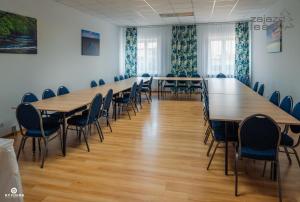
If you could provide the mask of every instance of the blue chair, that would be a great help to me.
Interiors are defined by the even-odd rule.
[[[277,175],[278,179],[278,192],[280,201],[282,201],[281,193],[281,189],[280,168],[278,156],[280,137],[281,135],[279,126],[275,123],[273,119],[265,115],[260,114],[256,114],[247,118],[240,124],[239,135],[239,146],[235,156],[236,156],[235,161],[235,195],[238,196],[238,160],[242,158],[254,159],[255,160],[271,161],[275,165],[276,165],[278,170]]]
[[[293,98],[291,96],[288,96],[284,97],[279,106],[281,109],[290,114],[291,114],[291,112],[293,108]]]
[[[222,73],[220,73],[215,77],[218,78],[226,78],[226,75]]]
[[[97,87],[98,86],[96,81],[94,80],[92,81],[91,82],[90,87],[93,88]]]
[[[96,126],[99,136],[101,142],[103,141],[104,137],[101,130],[98,120],[100,113],[102,102],[103,99],[101,94],[97,94],[93,99],[91,103],[87,114],[81,115],[77,115],[73,116],[67,120],[68,125],[67,130],[68,131],[70,126],[75,126],[80,140],[81,138],[82,133],[87,147],[88,153],[90,150],[89,145],[87,139],[88,134],[91,134],[91,125],[93,124]]]
[[[192,92],[198,89],[202,90],[201,89],[202,87],[201,85],[201,81],[192,81],[190,87],[190,92]],[[197,73],[193,73],[191,77],[194,78],[201,78],[201,76]]]
[[[29,92],[25,94],[24,95],[21,100],[22,103],[30,103],[38,101],[38,99],[36,95],[30,92]]]
[[[102,79],[100,79],[99,82],[99,86],[105,85],[105,81]]]
[[[184,91],[186,93],[188,89],[188,82],[186,81],[178,81],[177,83],[176,90],[177,92],[182,91]],[[183,77],[181,78],[186,77],[187,77],[187,76],[186,72],[180,72],[178,76],[179,77]]]
[[[124,76],[125,79],[128,79],[129,77],[126,73]]]
[[[292,163],[292,161],[290,155],[290,154],[294,154],[297,160],[299,168],[300,166],[300,160],[297,152],[296,149],[299,146],[300,142],[300,126],[292,125],[291,124],[290,129],[293,133],[294,134],[299,134],[297,142],[295,143],[293,138],[288,135],[288,131],[283,132],[282,134],[280,146],[284,147],[284,149],[290,164]],[[297,103],[294,108],[292,112],[292,117],[293,115],[296,119],[300,120],[300,103]],[[292,152],[289,152],[288,149],[292,150]]]
[[[278,91],[274,91],[271,96],[269,100],[270,102],[277,106],[279,106],[280,98],[280,92]]]
[[[42,99],[48,99],[56,96],[53,90],[49,89],[45,89],[42,95]]]
[[[259,82],[255,82],[254,86],[253,87],[253,91],[257,92],[259,84]]]
[[[17,108],[16,112],[16,116],[19,126],[22,137],[20,145],[18,150],[17,159],[19,159],[20,154],[22,147],[23,149],[27,138],[35,138],[42,139],[44,144],[44,148],[42,153],[42,162],[40,167],[43,168],[48,149],[48,142],[55,138],[53,137],[59,136],[60,136],[60,124],[51,119],[51,120],[46,118],[42,118],[41,113],[33,106],[29,103],[21,103]],[[57,136],[52,135],[54,134],[57,133]]]
[[[176,91],[176,81],[172,80],[166,80],[164,86],[163,84],[163,89],[166,93],[166,89],[170,89],[172,91]],[[174,77],[176,76],[172,73],[170,73],[165,76],[167,77],[171,77],[169,78]]]
[[[257,92],[259,95],[263,96],[264,92],[264,84],[261,84]]]
[[[148,73],[144,73],[143,72],[142,77],[150,77],[152,76]]]
[[[153,77],[151,77],[149,81],[146,85],[144,85],[141,91],[143,93],[144,93],[148,102],[149,104],[151,100],[152,103],[152,94],[151,96],[152,92],[152,87]]]
[[[129,94],[126,94],[122,97],[114,99],[116,100],[114,101],[120,105],[122,105],[121,107],[122,109],[125,105],[130,121],[131,119],[131,117],[129,112],[129,108],[132,107],[133,110],[135,115],[136,115],[135,108],[135,103],[137,87],[137,83],[135,81],[134,83]]]
[[[67,94],[71,93],[70,92],[67,87],[63,86],[60,86],[57,91],[57,95],[60,96]]]
[[[119,78],[120,82],[122,80],[124,80],[124,79],[123,75],[120,75]]]
[[[117,76],[115,76],[114,79],[115,82],[119,81],[119,77]]]
[[[247,86],[250,86],[250,81],[249,76],[245,75],[241,76],[241,77],[240,81]]]
[[[137,103],[139,103],[139,104],[142,109],[142,95],[141,97],[142,90],[144,83],[142,78],[140,81],[140,82],[137,87],[136,94],[135,106],[137,106]],[[137,109],[138,112],[138,108],[136,107]]]
[[[113,97],[113,91],[111,88],[107,93],[105,97],[103,105],[101,115],[102,113],[102,116],[106,118],[107,127],[108,125],[109,127],[111,132],[112,132],[111,123],[110,125],[109,118],[109,112],[111,104]]]

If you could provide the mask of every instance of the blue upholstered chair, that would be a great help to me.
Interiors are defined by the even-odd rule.
[[[176,91],[176,81],[172,80],[166,80],[163,86],[163,91],[167,92],[166,91],[166,89],[170,89],[172,91]],[[174,77],[176,76],[172,73],[170,73],[165,76],[167,77],[171,77],[169,78]]]
[[[71,93],[70,92],[67,87],[63,86],[60,86],[57,91],[57,95],[60,96],[67,94]]]
[[[288,96],[284,97],[279,106],[281,109],[290,114],[291,114],[291,112],[293,108],[293,98],[291,96]]]
[[[258,91],[256,92],[260,95],[263,96],[264,92],[264,84],[261,84],[259,87]]]
[[[25,93],[21,100],[22,103],[30,103],[38,101],[38,99],[36,95],[30,92],[26,93]]]
[[[129,110],[131,106],[133,110],[135,115],[136,115],[135,108],[135,103],[137,87],[137,83],[135,81],[134,83],[129,94],[124,94],[124,96],[119,98],[116,98],[115,101],[117,103],[122,106],[121,107],[121,108],[126,107],[126,110],[128,114],[129,118],[130,119],[131,119],[129,111]]]
[[[149,104],[151,100],[152,103],[152,94],[151,96],[152,92],[151,94],[152,90],[152,86],[153,78],[152,76],[149,81],[146,85],[143,85],[143,87],[141,91],[146,97]]]
[[[42,159],[41,168],[45,167],[44,166],[44,162],[47,154],[48,146],[48,142],[58,135],[60,136],[60,124],[56,121],[52,119],[44,118],[42,118],[41,113],[33,106],[30,103],[26,102],[28,103],[23,103],[18,106],[16,112],[16,116],[19,126],[22,137],[20,145],[18,150],[17,159],[19,159],[20,154],[22,147],[23,149],[27,138],[35,138],[42,139],[44,144],[44,147],[42,153]],[[53,135],[56,134],[57,132],[57,135]]]
[[[177,83],[176,90],[177,92],[182,91],[187,92],[188,90],[188,82],[186,81],[178,81]],[[180,72],[178,75],[178,77],[187,77],[187,76],[186,72]]]
[[[115,76],[114,79],[115,82],[119,81],[119,77],[117,76]]]
[[[45,89],[42,95],[42,99],[48,99],[56,96],[53,90],[49,89]]]
[[[280,98],[280,92],[278,91],[274,91],[271,96],[269,100],[269,101],[273,103],[274,105],[279,106]]]
[[[144,73],[143,72],[142,77],[150,77],[152,76],[148,73]]]
[[[129,77],[126,73],[124,76],[125,79],[128,79]]]
[[[90,87],[93,88],[94,88],[98,86],[96,81],[94,79],[92,82],[91,80]]]
[[[99,86],[105,85],[105,81],[102,79],[100,79],[99,82]]]
[[[253,87],[253,91],[257,92],[259,84],[259,82],[255,82],[254,86]]]
[[[88,110],[88,114],[77,115],[73,116],[67,120],[68,125],[67,130],[68,132],[69,126],[75,126],[77,130],[80,140],[81,138],[81,133],[83,136],[87,147],[88,153],[90,150],[89,145],[87,140],[88,134],[91,134],[91,128],[90,126],[94,124],[96,126],[99,136],[101,142],[103,141],[104,137],[102,133],[98,119],[100,115],[101,106],[103,101],[102,95],[101,94],[97,94],[93,99]]]
[[[104,99],[104,101],[101,113],[104,118],[105,116],[106,120],[107,126],[109,126],[111,133],[112,131],[112,130],[109,120],[109,112],[111,104],[113,97],[113,91],[111,88],[107,93]]]
[[[256,114],[247,118],[240,124],[239,135],[239,145],[238,149],[236,153],[235,164],[235,195],[238,196],[238,159],[245,158],[257,160],[270,161],[276,165],[278,170],[277,172],[278,182],[278,192],[280,201],[282,201],[281,192],[280,166],[279,163],[278,156],[280,137],[281,136],[279,127],[273,119],[265,115],[260,114]]]
[[[192,81],[190,87],[190,92],[192,92],[198,89],[201,90],[202,86],[201,88],[201,81]],[[193,73],[191,77],[196,78],[201,78],[201,76],[197,73]]]
[[[280,146],[282,146],[283,147],[288,158],[290,164],[292,163],[291,159],[290,154],[294,154],[297,160],[299,168],[300,166],[300,160],[297,152],[296,149],[299,146],[300,142],[300,126],[291,125],[290,128],[290,129],[293,133],[294,134],[298,134],[298,138],[297,142],[294,142],[294,140],[290,135],[289,137],[288,131],[283,132],[282,134]],[[292,117],[293,115],[296,119],[300,120],[300,103],[297,103],[294,108],[292,112]],[[291,153],[289,150],[289,149],[293,151]]]
[[[122,75],[120,75],[119,78],[120,82],[122,80],[124,80],[124,76]]]
[[[220,73],[215,77],[218,78],[226,78],[226,75],[222,73]]]
[[[242,77],[241,75],[240,81],[247,86],[250,86],[250,80],[248,75],[243,75]]]

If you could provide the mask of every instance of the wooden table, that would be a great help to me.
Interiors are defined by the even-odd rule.
[[[153,77],[153,80],[157,80],[158,84],[158,99],[160,99],[160,95],[162,92],[162,87],[163,89],[162,83],[165,81],[177,81],[175,82],[182,81],[202,81],[202,78],[196,77]]]
[[[209,97],[209,101],[210,119],[216,121],[225,121],[225,129],[227,126],[226,122],[240,122],[249,116],[258,113],[267,115],[273,118],[275,122],[279,124],[296,125],[300,125],[300,121],[295,118],[267,100],[265,97],[261,96],[248,87],[242,83],[235,79],[207,79]],[[228,148],[227,135],[226,133],[225,150],[225,174],[228,175]]]
[[[42,111],[46,111],[61,112],[63,117],[63,151],[64,157],[66,154],[66,113],[70,112],[81,107],[89,105],[92,101],[96,94],[101,93],[104,97],[108,90],[112,89],[115,97],[117,95],[121,92],[127,90],[131,88],[134,82],[139,83],[141,80],[146,81],[150,80],[150,78],[135,77],[137,78],[131,78],[124,80],[107,84],[93,88],[86,89],[75,91],[65,95],[53,97],[48,99],[42,100],[32,103],[36,108]],[[114,114],[116,120],[116,102],[114,108]]]

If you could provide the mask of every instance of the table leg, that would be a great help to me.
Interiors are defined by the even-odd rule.
[[[275,162],[272,162],[271,165],[271,174],[272,176],[271,177],[273,181],[277,181],[277,166]]]
[[[117,105],[115,100],[114,105],[114,110],[113,108],[114,112],[114,118],[116,122],[117,116],[117,110],[116,112],[117,108]],[[116,96],[114,96],[115,98],[116,101]]]
[[[228,135],[227,133],[228,129],[227,131],[228,124],[229,123],[225,122],[225,159],[224,157],[225,161],[225,175],[228,175]]]
[[[36,143],[35,138],[32,138],[32,150],[34,154],[36,150]]]
[[[66,135],[67,137],[66,130],[66,117],[64,112],[63,114],[63,124],[62,122],[63,130],[63,149],[62,147],[63,151],[63,156],[66,156],[66,142],[67,140]]]
[[[160,99],[160,81],[158,79],[158,99]]]

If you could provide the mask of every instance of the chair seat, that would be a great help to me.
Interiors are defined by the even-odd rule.
[[[175,86],[175,84],[166,84],[162,87],[167,88],[174,88]]]
[[[75,115],[68,119],[67,123],[69,124],[67,125],[80,126],[85,126],[87,122],[88,115]]]
[[[140,90],[143,92],[149,92],[151,90],[147,87],[144,87]]]
[[[290,147],[294,146],[294,142],[293,138],[291,138],[288,134],[284,133],[282,133],[280,145],[282,146],[286,146]]]
[[[59,130],[60,126],[59,121],[50,117],[46,117],[44,118],[43,119],[43,124],[44,134],[45,136],[49,136],[53,134]],[[33,137],[42,137],[42,133],[41,130],[37,129],[38,130],[30,130],[26,131],[26,136]]]
[[[217,121],[212,121],[212,128],[214,132],[214,136],[217,141],[224,142],[225,140],[225,122]],[[227,136],[228,141],[234,142],[238,141],[238,126],[234,123],[228,123],[227,132],[228,138]]]
[[[270,149],[272,150],[257,150],[250,148],[246,147],[242,147],[241,150],[241,157],[252,158],[250,159],[265,160],[276,160],[276,150]]]
[[[117,98],[114,100],[116,103],[128,103],[130,99],[129,94],[124,95],[123,97]]]

